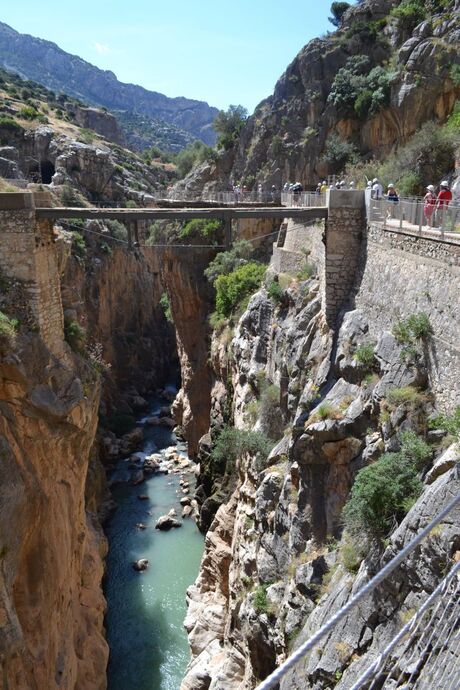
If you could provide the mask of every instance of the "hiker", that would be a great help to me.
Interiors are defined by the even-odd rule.
[[[327,181],[323,179],[320,190],[321,194],[325,194],[328,188],[327,185]]]
[[[273,185],[271,187],[271,201],[274,202],[275,202],[276,198],[276,191],[277,193],[276,187],[277,186]]]
[[[372,197],[373,199],[378,200],[382,199],[383,195],[383,188],[381,184],[378,179],[379,178],[374,178],[372,182]]]
[[[426,188],[427,192],[424,197],[423,201],[424,201],[423,213],[426,220],[426,224],[431,227],[433,222],[432,219],[437,199],[434,185],[429,184]]]
[[[294,205],[298,205],[300,201],[300,194],[301,194],[303,190],[303,186],[300,182],[296,182],[292,187],[292,191],[294,196]]]
[[[435,212],[436,224],[442,228],[444,224],[444,220],[447,210],[449,204],[452,199],[452,193],[449,188],[449,183],[445,180],[440,183],[440,190],[437,197],[435,208]]]
[[[399,203],[399,196],[397,192],[393,183],[389,183],[388,185],[386,197],[387,201],[390,202],[387,209],[387,218],[393,218],[393,204]]]
[[[315,195],[319,196],[321,193],[321,182],[318,182],[318,183],[315,190]]]

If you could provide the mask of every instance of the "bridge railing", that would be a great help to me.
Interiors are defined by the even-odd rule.
[[[326,194],[317,194],[314,192],[283,192],[281,195],[281,204],[289,207],[296,206],[305,207],[326,206]]]
[[[426,205],[423,199],[411,198],[401,198],[396,203],[386,199],[370,199],[368,208],[369,222],[380,223],[384,227],[390,229],[398,229],[415,232],[419,234],[460,244],[460,206],[451,203],[447,206],[435,204]]]

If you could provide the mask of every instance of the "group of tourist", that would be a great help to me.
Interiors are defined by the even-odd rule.
[[[437,194],[435,185],[429,184],[426,188],[426,193],[423,198],[423,214],[427,225],[431,226],[435,224],[437,215],[441,217],[452,199],[452,194],[447,180],[443,180],[440,184],[440,188]],[[386,195],[383,191],[383,187],[378,178],[375,178],[367,183],[371,190],[371,198],[378,200],[385,199],[391,203],[395,203],[399,202],[399,195],[393,183],[388,184]],[[390,207],[387,213],[388,217],[393,217]]]

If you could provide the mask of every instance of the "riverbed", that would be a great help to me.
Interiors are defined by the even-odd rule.
[[[106,618],[106,629],[110,652],[108,672],[108,690],[178,690],[189,659],[189,648],[183,624],[186,613],[185,595],[187,587],[196,579],[205,541],[191,518],[181,518],[179,474],[154,474],[137,487],[123,482],[112,489],[113,495],[118,507],[105,528],[109,543],[105,589],[108,606]],[[144,453],[158,452],[177,443],[171,431],[164,427],[145,427]],[[164,532],[154,529],[159,516],[167,513],[174,507],[183,527]],[[147,558],[150,564],[149,569],[141,573],[134,571],[131,563],[140,558]],[[119,461],[116,471],[118,478],[126,478],[127,462]],[[152,401],[150,415],[155,415],[166,401],[158,399]],[[140,522],[148,527],[143,531],[135,527]],[[185,454],[185,446],[178,444],[178,450]],[[138,495],[148,495],[148,500],[139,500]],[[191,474],[186,477],[193,483],[194,478]]]

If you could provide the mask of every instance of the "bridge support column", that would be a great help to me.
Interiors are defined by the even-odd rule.
[[[326,222],[325,245],[325,256],[323,277],[322,305],[327,322],[331,328],[335,327],[340,310],[344,307],[349,297],[354,284],[360,257],[362,241],[366,228],[366,217],[364,191],[354,190],[329,190],[328,195],[328,216]]]
[[[232,221],[230,217],[229,216],[225,216],[223,217],[224,227],[224,235],[225,241],[224,239],[225,246],[228,250],[231,246],[232,242]]]
[[[64,322],[61,298],[60,279],[52,220],[36,219],[34,195],[27,192],[21,193],[1,194],[0,199],[0,271],[6,278],[19,282],[28,297],[27,308],[20,301],[18,305],[21,321],[31,328],[38,329],[44,342],[55,355],[64,357]],[[42,207],[51,202],[42,194],[38,194],[36,200]],[[15,303],[14,287],[9,296]]]

